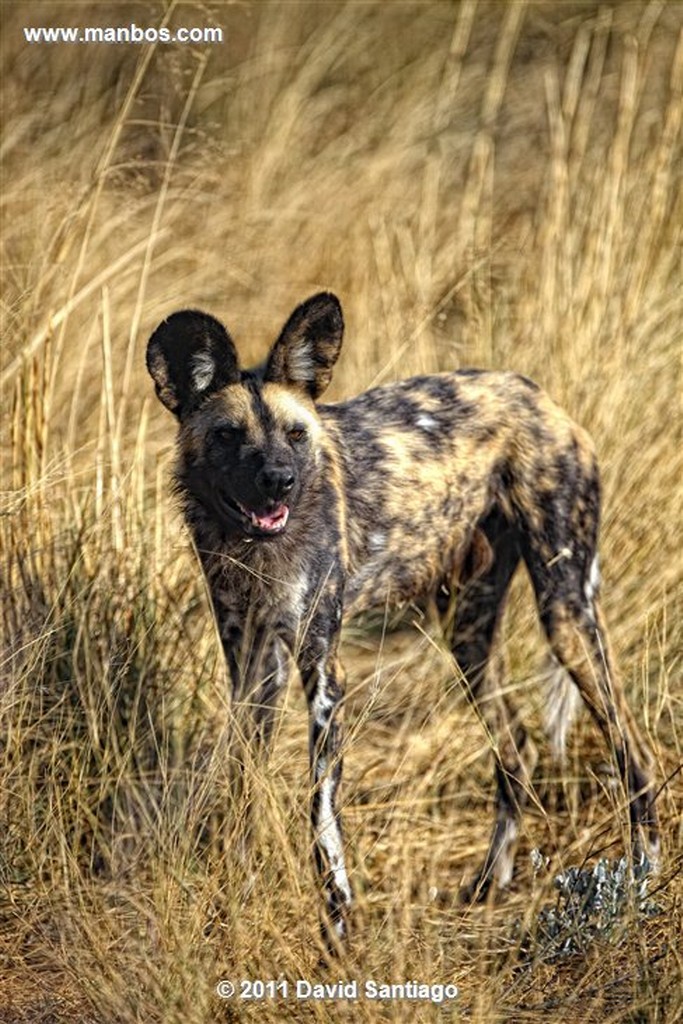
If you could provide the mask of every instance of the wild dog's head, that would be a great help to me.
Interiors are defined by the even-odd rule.
[[[197,311],[180,311],[166,318],[153,333],[147,347],[147,365],[160,400],[177,418],[180,424],[178,481],[183,489],[196,498],[228,534],[253,538],[270,538],[285,531],[291,511],[293,515],[318,458],[321,426],[313,404],[328,386],[341,346],[344,322],[337,297],[324,292],[307,300],[292,313],[264,363],[254,370],[240,370],[235,347],[226,329],[213,316]]]

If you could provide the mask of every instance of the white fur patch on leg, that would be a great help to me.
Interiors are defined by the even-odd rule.
[[[518,823],[510,817],[505,824],[505,832],[494,866],[494,872],[497,885],[501,888],[506,888],[512,880],[514,864],[515,846],[519,833]]]
[[[595,622],[596,618],[594,604],[594,600],[598,596],[601,580],[599,566],[599,559],[596,552],[591,564],[588,577],[584,585],[584,592],[588,614],[590,615],[592,621]]]
[[[351,891],[346,870],[342,836],[333,807],[335,787],[335,780],[330,776],[326,776],[320,785],[319,819],[316,823],[317,840],[325,853],[337,888],[342,895],[347,906],[351,901]],[[322,758],[317,766],[320,777],[324,775],[326,768],[326,762]]]
[[[646,829],[642,826],[638,826],[636,833],[633,848],[634,867],[637,868],[645,860],[649,866],[648,869],[648,874],[655,876],[659,875],[661,871],[661,853],[659,837],[653,839],[647,834]]]
[[[581,698],[578,688],[554,655],[550,655],[549,667],[543,678],[543,683],[547,695],[544,705],[544,729],[550,741],[553,757],[562,764],[565,760],[567,738],[581,705]]]

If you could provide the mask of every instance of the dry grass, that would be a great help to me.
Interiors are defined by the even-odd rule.
[[[388,3],[171,6],[170,21],[223,24],[227,40],[219,49],[25,46],[22,24],[158,24],[160,11],[145,5],[4,5],[3,288],[2,592],[5,638],[0,685],[0,1022],[197,1023],[218,1020],[674,1021],[681,1011],[683,724],[681,705],[681,444],[683,8],[677,3],[582,4]],[[602,547],[607,611],[628,694],[657,752],[665,865],[656,899],[666,911],[560,964],[525,958],[520,947],[550,891],[550,878],[533,875],[527,852],[539,846],[556,867],[623,850],[624,803],[590,723],[580,721],[563,778],[545,755],[537,772],[538,801],[526,818],[514,891],[482,908],[462,909],[454,897],[484,851],[491,812],[491,759],[483,729],[450,683],[449,663],[425,624],[392,633],[352,624],[344,643],[348,676],[345,819],[358,904],[351,952],[332,977],[458,983],[461,997],[446,1007],[397,1003],[220,1004],[213,992],[218,978],[321,978],[307,825],[306,712],[295,679],[288,694],[271,763],[258,784],[259,822],[250,869],[235,854],[241,811],[231,801],[227,692],[202,584],[166,488],[173,425],[152,397],[142,360],[146,336],[162,315],[182,305],[201,305],[228,320],[245,355],[259,357],[293,305],[319,286],[339,293],[347,315],[347,343],[333,388],[336,397],[412,372],[467,365],[516,368],[542,383],[597,438],[606,486]],[[541,649],[524,579],[519,579],[507,628],[516,695],[539,733]]]

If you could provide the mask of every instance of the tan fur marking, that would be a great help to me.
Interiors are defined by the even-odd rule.
[[[305,397],[293,392],[290,388],[274,383],[265,383],[262,389],[263,398],[267,404],[271,414],[280,427],[287,429],[299,423],[304,424],[311,438],[315,443],[319,440],[322,432],[320,422],[315,412],[313,403]]]
[[[223,389],[207,408],[215,417],[218,412],[232,425],[243,428],[249,436],[260,433],[258,421],[254,411],[248,390],[242,384],[236,384]]]

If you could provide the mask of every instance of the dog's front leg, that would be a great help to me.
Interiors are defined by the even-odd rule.
[[[241,862],[248,868],[251,863],[251,850],[255,823],[255,805],[258,801],[259,787],[263,761],[268,754],[279,698],[286,685],[291,664],[288,646],[284,638],[271,632],[265,626],[247,621],[243,624],[235,616],[226,618],[220,624],[222,641],[230,677],[232,696],[231,727],[228,752],[232,769],[232,796],[235,826],[229,841],[239,852]]]
[[[220,634],[231,682],[234,726],[241,741],[258,755],[269,747],[278,700],[287,682],[290,668],[290,658],[287,640],[271,623],[254,622],[248,617],[241,623],[236,616],[225,616],[224,620],[219,619]]]
[[[338,634],[336,616],[332,636],[325,627],[330,620],[313,622],[300,659],[300,670],[309,706],[310,751],[312,794],[311,817],[315,866],[321,881],[325,906],[322,927],[323,938],[330,953],[338,953],[348,933],[348,913],[353,898],[346,868],[341,822],[337,802],[342,770],[341,742],[342,732],[343,673],[337,657]]]

